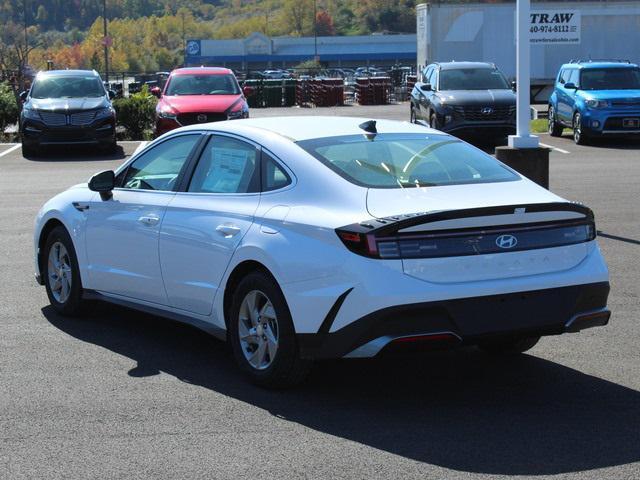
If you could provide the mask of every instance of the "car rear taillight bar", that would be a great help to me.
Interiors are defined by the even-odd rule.
[[[336,233],[348,249],[357,254],[373,258],[390,259],[413,258],[433,258],[455,256],[463,256],[558,247],[592,241],[596,235],[592,211],[580,204],[568,203],[517,205],[397,216],[370,220],[336,229]],[[474,217],[520,213],[542,212],[545,211],[571,211],[581,214],[583,218],[530,223],[449,229],[415,233],[400,231],[409,227],[441,221]]]

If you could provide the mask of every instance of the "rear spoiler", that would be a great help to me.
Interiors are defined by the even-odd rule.
[[[348,249],[355,253],[372,258],[430,258],[446,256],[459,256],[517,250],[547,248],[585,242],[595,239],[596,232],[593,212],[585,206],[577,203],[563,202],[511,205],[431,212],[377,218],[349,225],[336,229],[336,233]],[[402,229],[443,221],[468,218],[533,213],[541,212],[571,212],[579,214],[580,218],[528,221],[518,224],[493,224],[486,226],[461,226],[424,232],[403,232]],[[512,244],[507,247],[495,244],[500,242],[500,237],[509,237]],[[521,240],[514,237],[516,232]],[[542,237],[539,232],[545,232]]]
[[[483,216],[518,214],[528,213],[565,211],[578,213],[584,215],[583,221],[594,221],[594,215],[592,210],[582,204],[573,202],[552,202],[550,203],[524,204],[441,211],[406,214],[372,219],[339,228],[338,231],[347,231],[352,233],[373,234],[380,236],[395,234],[400,230],[418,225],[440,221]],[[538,222],[543,224],[549,222]]]

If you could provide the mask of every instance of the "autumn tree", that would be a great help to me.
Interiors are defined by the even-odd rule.
[[[333,19],[327,11],[321,10],[316,13],[316,32],[318,36],[332,36],[336,34]]]

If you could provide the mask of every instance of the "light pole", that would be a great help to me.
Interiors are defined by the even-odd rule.
[[[28,55],[29,51],[28,44],[28,31],[27,8],[27,0],[23,0],[23,8],[24,34],[25,48],[24,53],[25,51],[24,60],[24,66],[25,68],[28,64]]]
[[[314,31],[314,59],[317,63],[318,59],[317,38],[317,0],[314,0],[314,15],[313,19]]]
[[[516,32],[517,52],[516,69],[517,91],[517,111],[516,116],[517,128],[517,132],[515,136],[509,136],[509,146],[515,148],[539,148],[539,137],[530,135],[529,125],[530,121],[530,8],[530,0],[517,0],[516,11],[517,27]]]
[[[107,19],[107,13],[106,0],[103,0],[103,24],[104,36],[103,40],[104,50],[105,74],[105,80],[108,85],[109,79],[109,75],[108,52],[108,46],[109,40],[108,42]]]

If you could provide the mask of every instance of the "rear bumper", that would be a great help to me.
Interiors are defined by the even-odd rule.
[[[396,306],[376,311],[349,324],[331,333],[298,334],[300,354],[303,358],[320,359],[347,357],[373,357],[399,339],[411,339],[415,337],[425,337],[440,341],[440,344],[474,344],[483,339],[516,335],[531,336],[560,334],[608,324],[610,313],[606,307],[610,287],[608,282],[595,283],[498,295],[483,296]]]

